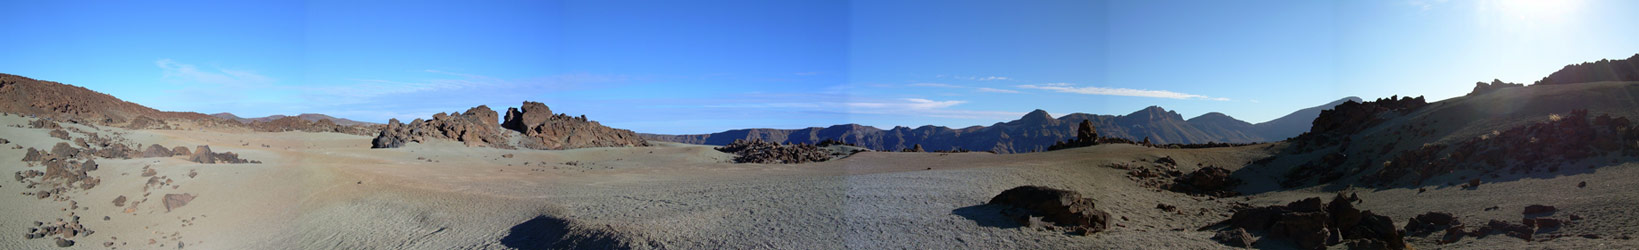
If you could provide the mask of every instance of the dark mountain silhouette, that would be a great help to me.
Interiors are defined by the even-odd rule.
[[[710,134],[680,135],[643,134],[649,140],[712,145],[727,145],[737,139],[757,139],[785,143],[817,143],[831,138],[875,150],[898,151],[920,145],[928,150],[950,150],[959,149],[1013,153],[1045,151],[1053,143],[1074,137],[1077,123],[1087,119],[1103,136],[1141,141],[1146,139],[1159,144],[1180,143],[1184,144],[1216,142],[1242,143],[1276,141],[1300,134],[1308,130],[1308,122],[1319,115],[1319,110],[1350,100],[1360,100],[1355,97],[1348,97],[1322,106],[1301,110],[1266,123],[1251,124],[1220,113],[1210,113],[1186,120],[1178,113],[1154,106],[1125,115],[1102,115],[1075,113],[1056,118],[1043,110],[1033,110],[1017,120],[997,123],[990,126],[977,126],[955,129],[941,126],[895,127],[887,130],[856,124],[849,124],[798,129],[739,129]],[[1304,121],[1301,126],[1289,125],[1290,121]]]
[[[346,126],[361,125],[378,125],[379,123],[364,122],[341,118],[333,117],[328,115],[312,113],[304,113],[293,117],[310,122],[315,122],[327,119],[338,125]],[[264,117],[248,118],[243,118],[231,113],[224,112],[210,115],[212,116],[244,123],[261,122],[268,122],[291,116],[279,115],[273,115]]]
[[[1322,110],[1331,109],[1336,106],[1350,101],[1357,102],[1364,102],[1360,97],[1351,96],[1325,104],[1296,111],[1280,118],[1257,124],[1252,128],[1262,137],[1273,140],[1280,140],[1293,137],[1307,131],[1311,128],[1313,120],[1320,115]]]

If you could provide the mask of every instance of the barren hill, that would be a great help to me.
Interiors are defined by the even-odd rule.
[[[1101,135],[1138,141],[1147,139],[1156,144],[1187,144],[1217,142],[1242,143],[1276,141],[1300,134],[1308,129],[1307,122],[1319,115],[1318,111],[1359,97],[1349,97],[1334,102],[1294,112],[1284,117],[1263,123],[1251,124],[1220,113],[1210,113],[1186,120],[1175,112],[1154,106],[1125,115],[1102,115],[1075,113],[1056,118],[1043,110],[1035,110],[1016,120],[997,123],[990,126],[975,126],[957,129],[942,126],[896,127],[887,130],[856,124],[849,124],[799,129],[739,129],[710,134],[682,135],[667,135],[645,134],[651,140],[710,145],[725,145],[739,139],[749,140],[756,139],[786,143],[813,143],[833,139],[877,150],[898,151],[920,145],[927,150],[950,150],[959,149],[1005,153],[1015,153],[1044,151],[1054,143],[1074,137],[1075,126],[1082,120],[1090,120]],[[1303,126],[1293,126],[1294,121],[1301,121]]]

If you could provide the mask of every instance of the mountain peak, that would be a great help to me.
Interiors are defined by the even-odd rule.
[[[1167,110],[1159,106],[1150,106],[1127,115],[1127,117],[1134,118],[1144,118],[1152,120],[1159,120],[1168,118],[1182,120],[1182,116],[1176,112]]]
[[[1044,119],[1049,120],[1054,118],[1046,111],[1041,109],[1036,109],[1023,116],[1020,120],[1042,120]]]

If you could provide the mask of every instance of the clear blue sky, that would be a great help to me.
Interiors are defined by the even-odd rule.
[[[1250,122],[1263,122],[1295,110],[1349,96],[1425,95],[1434,100],[1463,95],[1478,81],[1532,82],[1567,64],[1639,54],[1636,1],[1411,1],[462,1],[160,2],[3,1],[0,22],[0,72],[78,85],[162,110],[235,113],[246,117],[317,112],[364,121],[407,120],[484,104],[500,111],[526,100],[546,102],[555,112],[585,115],[604,124],[649,133],[703,133],[751,127],[795,128],[856,122],[879,127],[933,125],[963,127],[1011,120],[1035,108],[1059,115],[1071,113],[1124,114],[1155,104],[1191,117],[1216,110]]]

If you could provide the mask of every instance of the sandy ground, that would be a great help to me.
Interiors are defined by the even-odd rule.
[[[706,146],[662,143],[652,147],[547,151],[470,148],[451,141],[419,144],[393,149],[369,149],[370,137],[328,133],[173,130],[127,130],[63,124],[102,134],[117,133],[131,143],[183,146],[209,145],[217,152],[230,151],[263,164],[196,164],[179,157],[97,161],[102,168],[90,174],[103,180],[99,187],[67,194],[82,208],[67,212],[67,201],[40,200],[20,193],[30,191],[13,180],[0,184],[0,228],[12,234],[0,235],[0,249],[56,249],[49,239],[23,240],[22,233],[36,221],[52,221],[75,214],[94,234],[74,238],[82,249],[103,248],[105,241],[126,249],[462,249],[538,248],[579,244],[598,248],[612,240],[630,241],[640,248],[759,248],[764,249],[909,248],[932,249],[1201,249],[1228,248],[1208,239],[1213,233],[1196,229],[1228,218],[1231,203],[1279,204],[1314,196],[1330,197],[1335,190],[1318,187],[1220,199],[1184,195],[1145,187],[1127,178],[1125,170],[1106,167],[1116,163],[1139,164],[1164,156],[1174,157],[1185,172],[1211,164],[1233,169],[1268,154],[1263,145],[1233,148],[1173,150],[1111,145],[1029,154],[865,152],[837,161],[794,165],[732,164],[729,156]],[[1560,206],[1559,216],[1577,215],[1588,218],[1561,229],[1566,234],[1599,233],[1603,239],[1566,237],[1544,242],[1528,242],[1500,235],[1437,246],[1432,238],[1411,237],[1416,248],[1509,248],[1602,249],[1639,247],[1639,242],[1623,239],[1639,230],[1639,219],[1631,215],[1639,205],[1639,193],[1630,189],[1639,182],[1639,163],[1588,163],[1597,167],[1571,175],[1506,177],[1474,189],[1435,186],[1420,194],[1414,189],[1356,190],[1365,201],[1361,207],[1392,217],[1401,226],[1411,216],[1430,211],[1452,212],[1474,226],[1491,219],[1517,221],[1525,204]],[[1002,190],[1022,185],[1040,185],[1079,191],[1117,219],[1112,229],[1088,237],[1023,227],[995,214],[998,208],[981,205]],[[47,130],[12,127],[29,122],[22,117],[0,116],[0,136],[13,143],[0,146],[0,169],[8,173],[42,167],[20,164],[24,149],[12,149],[13,144],[46,150],[61,140],[46,136]],[[173,180],[174,185],[144,193],[144,165]],[[198,195],[189,205],[167,212],[158,199],[173,192]],[[113,206],[110,201],[121,195],[144,201],[133,214]],[[1178,214],[1155,209],[1157,203],[1178,206]]]

